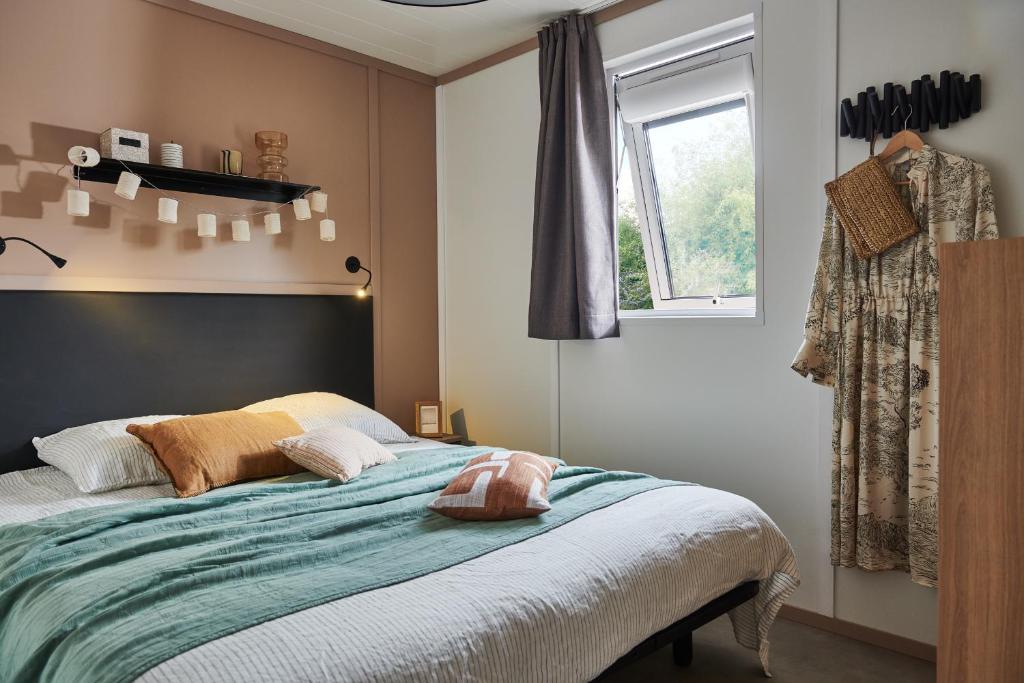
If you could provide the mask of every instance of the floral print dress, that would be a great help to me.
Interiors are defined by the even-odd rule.
[[[938,243],[997,238],[989,172],[979,163],[925,146],[918,152],[903,151],[886,164],[894,179],[908,178],[910,185],[897,185],[921,232],[868,261],[858,259],[830,205],[827,209],[818,263],[805,328],[805,337],[792,369],[820,384],[834,387],[831,546],[832,564],[874,571],[896,569],[910,572],[913,582],[936,587],[938,558],[939,282]]]

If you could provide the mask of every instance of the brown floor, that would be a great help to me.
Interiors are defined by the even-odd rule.
[[[764,677],[755,653],[736,644],[727,616],[723,617],[694,632],[694,662],[688,667],[676,667],[672,661],[670,646],[604,679],[601,683],[634,683],[687,682],[716,683],[771,680],[775,683],[874,683],[880,681],[899,681],[903,683],[932,683],[935,679],[934,664],[803,625],[781,619],[774,624],[771,631],[771,662],[772,680]]]

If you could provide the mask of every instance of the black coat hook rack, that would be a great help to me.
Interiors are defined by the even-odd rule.
[[[873,85],[857,95],[856,104],[850,98],[842,99],[840,107],[840,136],[868,140],[880,133],[885,139],[904,129],[927,132],[933,124],[942,129],[962,119],[966,119],[981,110],[981,77],[978,73],[966,78],[962,73],[945,70],[940,73],[938,86],[929,73],[912,82],[909,95],[903,85],[888,82],[884,84],[881,98]]]

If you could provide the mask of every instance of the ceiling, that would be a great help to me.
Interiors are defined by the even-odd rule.
[[[575,10],[589,10],[614,4],[619,0],[489,0],[459,7],[415,7],[390,3],[383,0],[196,0],[202,4],[365,54],[435,76],[442,74],[530,38],[544,25],[556,17]]]

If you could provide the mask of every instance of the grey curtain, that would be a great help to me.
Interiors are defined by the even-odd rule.
[[[613,149],[603,61],[590,15],[570,15],[557,21],[539,32],[541,117],[537,166],[529,322],[529,337],[545,339],[592,339],[618,336],[617,276],[614,221]]]

